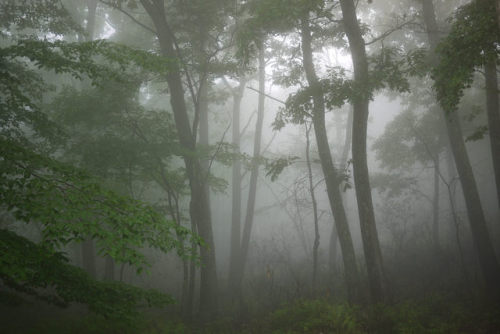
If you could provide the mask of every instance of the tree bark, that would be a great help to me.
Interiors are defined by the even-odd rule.
[[[481,204],[478,190],[463,137],[460,121],[457,112],[447,113],[442,109],[445,120],[448,136],[455,163],[461,183],[468,215],[471,230],[480,265],[485,283],[489,290],[498,292],[500,279],[500,268],[493,247],[488,230],[483,210]],[[424,21],[427,29],[427,33],[431,49],[432,61],[435,64],[438,60],[435,51],[437,45],[439,41],[439,37],[434,7],[432,0],[424,0],[422,9]]]
[[[196,156],[196,147],[193,132],[191,128],[184,98],[184,90],[181,77],[181,71],[177,64],[172,64],[172,68],[166,76],[170,94],[170,102],[174,116],[179,141],[181,145],[187,152],[183,158],[185,164],[191,192],[190,211],[191,220],[195,222],[199,234],[207,245],[201,248],[200,253],[202,263],[200,279],[200,316],[202,321],[209,320],[217,310],[217,283],[215,253],[215,249],[210,212],[210,208],[205,185],[206,181],[206,176],[199,160]],[[156,30],[162,55],[171,59],[177,58],[174,46],[173,32],[168,25],[163,0],[140,0],[143,6],[152,20]]]
[[[312,55],[312,39],[309,24],[308,14],[302,19],[301,30],[302,51],[303,65],[307,80],[313,96],[313,123],[320,161],[325,180],[330,206],[333,214],[342,252],[348,294],[350,302],[355,302],[359,300],[360,294],[359,276],[352,239],[345,212],[339,187],[340,180],[337,172],[334,166],[329,146],[325,124],[325,107],[324,96],[319,83],[314,67]]]
[[[364,251],[372,300],[374,302],[381,302],[389,299],[389,287],[383,266],[383,261],[377,232],[369,178],[366,144],[369,107],[369,87],[365,87],[369,81],[368,65],[365,46],[360,27],[357,19],[355,6],[353,0],[340,0],[345,30],[349,43],[353,65],[355,85],[361,91],[359,95],[353,102],[353,127],[352,154],[354,179]]]
[[[317,203],[314,190],[313,176],[311,164],[310,153],[310,135],[311,125],[306,125],[306,161],[308,172],[309,189],[313,210],[314,237],[313,250],[313,261],[312,284],[312,290],[314,295],[316,291],[317,280],[318,262],[318,251],[320,243],[319,224]]]
[[[486,61],[485,68],[486,100],[486,104],[490,142],[491,151],[496,184],[498,209],[500,209],[500,115],[499,110],[498,87],[497,77],[496,68],[497,70],[495,59],[491,59]]]
[[[230,293],[235,296],[237,292],[237,283],[236,279],[238,274],[238,270],[241,260],[241,175],[241,160],[238,158],[233,161],[232,170],[232,202],[231,225],[231,243],[229,275],[228,279],[230,287]],[[241,78],[238,86],[233,91],[232,129],[232,138],[233,152],[236,156],[240,154],[240,146],[241,142],[240,133],[240,110],[243,93],[246,84],[246,80]]]
[[[258,101],[258,107],[257,118],[254,142],[252,169],[250,178],[249,191],[245,220],[242,237],[241,246],[240,262],[236,284],[236,293],[241,296],[241,287],[247,259],[250,239],[254,216],[257,187],[257,183],[259,170],[259,165],[258,160],[260,156],[261,148],[262,131],[264,115],[264,106],[265,98],[264,94],[259,94]],[[259,46],[258,61],[259,92],[265,92],[265,45],[262,41]]]
[[[91,277],[95,278],[97,277],[96,268],[96,260],[95,247],[94,242],[90,236],[86,240],[82,242],[82,260],[83,268]],[[87,0],[87,4],[88,12],[86,29],[87,35],[87,40],[92,41],[94,37],[95,29],[95,19],[97,4],[97,0]]]
[[[439,192],[440,194],[439,187],[440,181],[439,176],[440,170],[439,155],[437,155],[434,160],[434,187],[433,210],[433,215],[432,236],[433,244],[436,255],[440,254],[440,244],[439,223]]]

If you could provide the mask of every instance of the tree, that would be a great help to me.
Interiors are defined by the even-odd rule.
[[[446,121],[446,127],[452,151],[462,187],[474,243],[478,256],[480,265],[486,285],[491,291],[498,291],[498,282],[500,278],[500,268],[492,245],[473,172],[464,142],[460,121],[455,108],[463,88],[471,79],[470,75],[463,71],[457,72],[450,60],[467,50],[456,50],[453,43],[458,38],[457,34],[462,35],[460,27],[464,21],[457,20],[448,37],[438,46],[440,39],[432,0],[423,1],[422,11],[431,50],[431,62],[437,66],[433,73],[437,98],[441,106],[443,115]],[[467,11],[477,10],[476,4],[472,3],[462,9],[462,13],[467,15]],[[462,65],[468,67],[471,60],[470,55],[460,57]],[[450,80],[455,74],[459,77]],[[449,56],[452,51],[453,58]]]
[[[359,92],[353,102],[353,131],[352,154],[354,179],[365,257],[368,273],[371,296],[375,303],[389,299],[389,288],[383,265],[383,261],[377,232],[372,200],[367,161],[366,144],[367,127],[370,95],[370,88],[366,86],[369,81],[368,60],[366,55],[365,44],[356,14],[356,9],[353,0],[341,0],[340,3],[342,11],[344,28],[349,42],[354,72],[354,83]]]
[[[168,221],[148,204],[120,195],[99,185],[99,180],[79,168],[59,161],[53,152],[65,134],[43,111],[42,104],[50,87],[43,74],[47,71],[69,75],[76,79],[87,77],[95,86],[112,79],[124,83],[137,66],[152,71],[165,71],[168,66],[164,59],[126,47],[103,42],[70,43],[58,40],[50,41],[33,33],[33,29],[42,33],[69,33],[81,30],[71,19],[59,1],[46,0],[21,4],[2,2],[0,8],[4,28],[18,33],[6,35],[9,40],[0,50],[0,60],[2,64],[0,107],[0,200],[3,209],[11,214],[17,221],[41,226],[41,242],[36,244],[3,228],[0,231],[1,235],[0,277],[6,285],[16,290],[62,305],[73,301],[86,303],[98,313],[113,317],[128,317],[144,299],[151,305],[161,306],[171,302],[171,298],[152,291],[146,291],[119,283],[101,283],[94,280],[81,270],[69,264],[59,249],[72,241],[82,242],[89,234],[96,240],[99,254],[112,256],[116,261],[134,266],[140,272],[151,265],[139,248],[150,247],[166,252],[176,249],[182,257],[191,258],[172,233],[199,243],[200,239],[190,234],[187,230]],[[46,286],[55,288],[55,292],[45,291]]]

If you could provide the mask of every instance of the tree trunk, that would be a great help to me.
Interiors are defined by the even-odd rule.
[[[236,286],[237,295],[241,295],[241,287],[247,259],[250,239],[254,216],[255,205],[259,167],[258,159],[260,157],[263,122],[264,116],[264,106],[265,98],[264,94],[259,94],[258,101],[258,107],[256,127],[254,142],[253,157],[253,164],[250,177],[249,192],[247,204],[245,220],[241,244],[240,264],[237,277]],[[258,72],[259,82],[259,92],[265,92],[265,45],[263,41],[259,46],[258,63],[259,68]]]
[[[344,142],[341,153],[340,158],[339,165],[341,170],[345,171],[347,167],[348,157],[349,153],[351,149],[352,137],[353,110],[352,105],[348,112],[346,122],[344,127],[345,129]],[[337,232],[335,226],[331,230],[329,250],[329,267],[330,275],[333,279],[334,273],[336,271],[337,247],[337,243],[338,237]],[[337,130],[337,140],[339,143],[342,139],[341,133],[342,129],[342,125],[339,119],[337,122],[338,127]],[[345,192],[343,192],[343,189],[340,189],[343,202],[347,212],[347,202],[345,198]]]
[[[309,190],[311,198],[313,209],[314,237],[313,250],[313,261],[312,284],[312,290],[314,295],[316,291],[317,280],[318,262],[318,251],[320,243],[319,224],[318,214],[317,203],[314,190],[313,175],[312,171],[310,155],[310,135],[311,125],[306,125],[306,161],[308,172]]]
[[[95,251],[95,247],[94,242],[90,236],[84,241],[83,241],[81,246],[82,248],[82,260],[83,268],[91,277],[95,278],[97,277],[96,268]],[[95,19],[97,4],[97,0],[87,0],[87,4],[88,12],[86,29],[87,35],[87,40],[92,41],[94,36],[95,30]]]
[[[497,194],[497,202],[499,210],[500,208],[500,116],[499,109],[498,88],[496,68],[496,64],[494,59],[486,61],[485,68],[486,100],[488,123],[488,127],[490,139],[490,145],[493,163],[493,168],[495,177]]]
[[[442,109],[447,129],[448,136],[455,163],[462,187],[468,214],[469,222],[483,277],[487,287],[491,291],[498,291],[498,283],[500,280],[500,268],[492,245],[480,199],[478,190],[463,137],[460,121],[457,112],[447,113]],[[423,0],[423,16],[427,31],[430,46],[433,53],[439,41],[438,31],[434,8],[432,0]],[[437,56],[434,52],[433,57],[433,62],[437,63]]]
[[[195,222],[199,234],[204,240],[207,246],[201,247],[200,254],[202,263],[200,281],[200,316],[202,321],[209,320],[216,311],[217,307],[217,284],[215,250],[209,204],[206,189],[206,176],[199,160],[196,156],[196,147],[192,130],[190,124],[184,97],[184,90],[181,77],[181,71],[177,64],[172,64],[172,69],[166,76],[170,94],[170,102],[174,116],[178,137],[181,145],[188,153],[183,157],[185,164],[191,192],[190,212],[191,220]],[[174,46],[173,33],[167,24],[163,0],[140,0],[143,6],[153,22],[157,33],[162,55],[172,59],[178,58]]]
[[[437,155],[434,160],[434,187],[433,210],[433,216],[432,235],[432,239],[435,252],[436,255],[440,254],[440,247],[439,224],[439,185],[440,181],[439,176],[440,170],[439,155]]]
[[[340,242],[346,277],[346,282],[349,299],[352,302],[359,300],[360,294],[359,276],[353,244],[350,231],[339,188],[340,179],[334,166],[329,146],[325,124],[325,106],[324,97],[319,84],[315,71],[312,56],[312,38],[307,15],[302,21],[301,30],[303,65],[308,83],[313,95],[313,123],[320,161],[325,180],[330,205],[333,215]]]
[[[232,170],[232,193],[231,238],[230,263],[228,280],[230,288],[230,292],[234,297],[237,293],[237,284],[236,280],[239,266],[241,261],[240,255],[241,249],[241,164],[241,160],[238,158],[233,161]],[[243,93],[246,83],[246,79],[240,79],[239,86],[233,90],[232,130],[232,138],[233,152],[236,156],[240,154],[240,110]]]
[[[365,46],[356,14],[355,6],[353,0],[340,0],[345,31],[348,38],[353,65],[355,86],[361,91],[359,95],[353,102],[353,135],[352,148],[353,170],[355,186],[363,244],[372,301],[377,302],[386,301],[389,297],[389,288],[383,266],[383,261],[377,232],[368,171],[366,144],[369,100],[370,96],[366,86],[369,81],[368,65]]]

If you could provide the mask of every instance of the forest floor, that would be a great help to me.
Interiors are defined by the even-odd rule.
[[[349,306],[345,304],[336,304],[323,300],[301,300],[286,304],[262,316],[247,316],[245,321],[237,320],[230,317],[220,317],[209,323],[202,325],[183,321],[179,318],[161,311],[144,313],[131,322],[106,320],[91,314],[82,315],[82,308],[74,307],[63,310],[53,307],[42,307],[37,303],[20,307],[0,307],[0,333],[132,333],[180,333],[215,333],[352,333],[478,333],[491,334],[500,333],[500,304],[484,303],[471,300],[451,300],[438,295],[433,295],[419,300],[408,300],[388,305],[362,306]]]

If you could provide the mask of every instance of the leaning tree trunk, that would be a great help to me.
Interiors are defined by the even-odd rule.
[[[349,43],[353,65],[355,86],[360,90],[359,96],[353,101],[353,135],[352,148],[353,170],[355,186],[363,244],[372,301],[377,303],[389,299],[389,288],[383,266],[383,261],[377,232],[369,178],[366,144],[369,107],[369,87],[365,87],[369,81],[368,65],[365,46],[360,27],[357,19],[355,6],[353,0],[340,0],[343,17],[344,27]]]
[[[360,294],[359,276],[353,244],[351,235],[339,188],[340,178],[334,166],[329,146],[325,124],[325,105],[324,98],[314,67],[312,56],[312,49],[311,45],[312,41],[308,15],[302,20],[301,29],[303,68],[305,72],[308,83],[313,95],[313,123],[320,161],[325,180],[330,205],[333,215],[340,243],[345,271],[345,276],[349,299],[352,302],[359,300]]]
[[[468,217],[474,243],[477,253],[484,280],[489,290],[498,292],[500,279],[500,268],[493,247],[488,230],[483,210],[481,204],[478,190],[463,137],[460,121],[457,112],[446,113],[443,108],[442,110],[445,120],[449,140],[455,163],[459,176],[467,209]],[[423,0],[423,10],[422,10],[434,64],[438,61],[435,53],[435,49],[439,41],[438,29],[432,0]]]
[[[202,263],[200,281],[200,314],[202,322],[208,320],[216,312],[217,304],[217,284],[215,250],[209,204],[206,189],[206,176],[199,160],[196,156],[196,147],[193,132],[191,128],[184,98],[184,90],[182,82],[180,69],[176,63],[172,63],[172,68],[166,76],[170,94],[170,100],[180,144],[188,153],[183,157],[191,191],[190,212],[191,220],[195,222],[199,234],[207,245],[201,248],[200,253]],[[173,32],[167,24],[165,9],[163,0],[140,0],[143,6],[152,20],[155,27],[162,55],[171,59],[178,58],[174,47]]]
[[[253,157],[252,165],[249,188],[249,192],[241,244],[240,262],[236,279],[236,296],[241,296],[242,283],[247,259],[254,216],[257,184],[259,169],[259,164],[258,160],[261,152],[261,142],[264,114],[264,109],[265,95],[261,93],[265,92],[265,46],[264,42],[260,42],[258,58],[259,68],[258,72],[259,82],[259,88],[258,107],[256,127],[254,142]]]
[[[236,296],[237,288],[236,280],[239,266],[241,261],[240,255],[241,249],[241,168],[241,162],[238,156],[233,162],[232,169],[232,199],[231,230],[231,244],[229,274],[228,280],[230,292],[233,297]],[[233,93],[232,127],[232,138],[233,152],[236,156],[240,154],[240,114],[241,102],[243,95],[243,91],[246,85],[246,80],[241,78],[238,87],[234,88]]]

